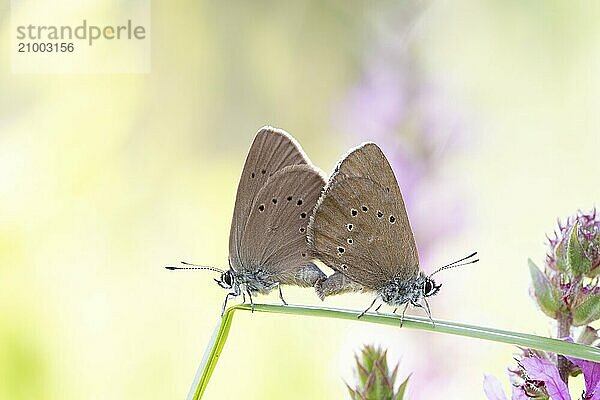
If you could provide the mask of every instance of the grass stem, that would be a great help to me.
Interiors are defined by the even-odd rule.
[[[596,362],[600,362],[600,349],[593,347],[534,335],[454,322],[439,320],[435,320],[435,328],[427,318],[414,316],[405,316],[402,329],[409,328],[498,342],[565,355]],[[218,323],[214,333],[208,346],[189,393],[188,400],[196,400],[201,399],[222,352],[230,330],[234,315],[236,311],[250,311],[250,305],[244,304],[228,308]],[[318,307],[289,305],[255,304],[255,312],[285,314],[312,317],[319,317],[343,319],[359,322],[395,326],[399,326],[399,316],[392,314],[383,314],[367,313],[360,319],[356,319],[360,311]]]

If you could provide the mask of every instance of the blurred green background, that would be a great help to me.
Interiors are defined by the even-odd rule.
[[[152,2],[152,73],[123,75],[19,75],[10,72],[10,2],[0,1],[0,335],[0,399],[184,399],[218,317],[225,292],[214,284],[211,273],[168,273],[162,265],[181,260],[226,267],[229,226],[239,174],[255,131],[267,123],[287,130],[299,140],[315,164],[328,173],[348,148],[370,138],[379,141],[388,155],[408,145],[418,149],[427,134],[432,152],[411,152],[410,162],[420,165],[408,214],[418,216],[419,245],[427,250],[425,271],[477,249],[480,253],[480,264],[440,275],[445,287],[430,303],[435,317],[547,335],[549,324],[528,296],[527,258],[543,263],[545,234],[552,232],[557,218],[594,206],[600,197],[598,153],[600,141],[600,3],[551,1],[329,2]],[[239,313],[205,399],[327,399],[347,397],[344,381],[352,382],[353,356],[364,342],[389,348],[391,365],[400,360],[402,377],[413,371],[412,398],[435,398],[443,388],[445,398],[482,399],[481,381],[485,371],[502,377],[515,349],[509,346],[359,323]],[[408,103],[417,112],[423,107],[418,86],[432,83],[444,93],[434,122],[411,124],[394,112]],[[325,305],[363,309],[372,297],[358,294],[327,299]],[[284,292],[290,303],[321,304],[310,290],[289,288]],[[460,114],[458,134],[444,135],[454,115]],[[396,78],[413,88],[397,95],[407,85],[389,86]],[[104,0],[105,8],[118,10],[121,3]],[[387,78],[378,81],[377,68],[385,70]],[[278,302],[275,292],[260,302]],[[356,102],[366,85],[372,92]],[[443,235],[435,237],[438,225],[444,227]]]

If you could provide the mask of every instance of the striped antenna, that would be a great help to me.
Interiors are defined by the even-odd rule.
[[[210,270],[216,272],[222,273],[226,272],[222,270],[214,267],[207,266],[203,266],[181,261],[180,263],[187,266],[188,267],[182,267],[173,265],[169,265],[165,266],[166,269],[173,270]]]
[[[442,267],[441,267],[431,274],[428,276],[430,277],[439,272],[443,270],[475,263],[479,261],[479,259],[472,260],[465,262],[463,262],[477,255],[477,252],[473,252],[473,253],[467,256],[453,262]]]

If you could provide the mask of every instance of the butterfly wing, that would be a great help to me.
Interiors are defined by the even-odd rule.
[[[229,245],[229,255],[230,263],[234,269],[239,269],[241,265],[240,252],[242,233],[246,226],[255,199],[261,189],[270,177],[287,166],[305,164],[310,164],[310,162],[298,143],[285,131],[269,127],[264,127],[257,134],[249,151],[239,182],[230,232]]]
[[[251,271],[259,269],[265,272],[276,281],[282,283],[297,283],[305,280],[298,276],[299,271],[310,264],[311,258],[306,237],[306,231],[310,216],[316,204],[325,182],[320,173],[311,165],[296,165],[287,167],[271,176],[257,194],[241,238],[240,257],[243,268]],[[312,271],[311,267],[303,271]]]
[[[335,270],[344,274],[367,289],[376,290],[393,278],[410,279],[418,273],[419,268],[418,253],[400,190],[390,165],[380,149],[372,142],[359,147],[351,152],[341,161],[328,183],[316,207],[308,229],[308,236],[311,249],[318,258]]]
[[[391,195],[398,198],[399,205],[401,205],[403,210],[405,209],[404,202],[394,173],[387,159],[380,148],[374,142],[367,142],[351,150],[338,164],[335,169],[329,182],[336,181],[348,177],[363,177],[379,184],[392,194]]]

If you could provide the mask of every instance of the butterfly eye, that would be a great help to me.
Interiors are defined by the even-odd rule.
[[[433,289],[433,286],[431,282],[426,280],[424,288],[424,293],[427,294]]]
[[[231,287],[233,283],[233,278],[230,272],[229,271],[222,274],[221,280],[227,285]]]
[[[434,281],[433,280],[428,278],[425,282],[423,288],[423,296],[426,297],[432,296],[436,294],[439,290],[441,286],[442,285],[436,285]]]
[[[220,279],[214,279],[219,286],[225,289],[230,289],[232,288],[234,283],[234,279],[233,275],[230,270],[226,272],[222,273]]]

